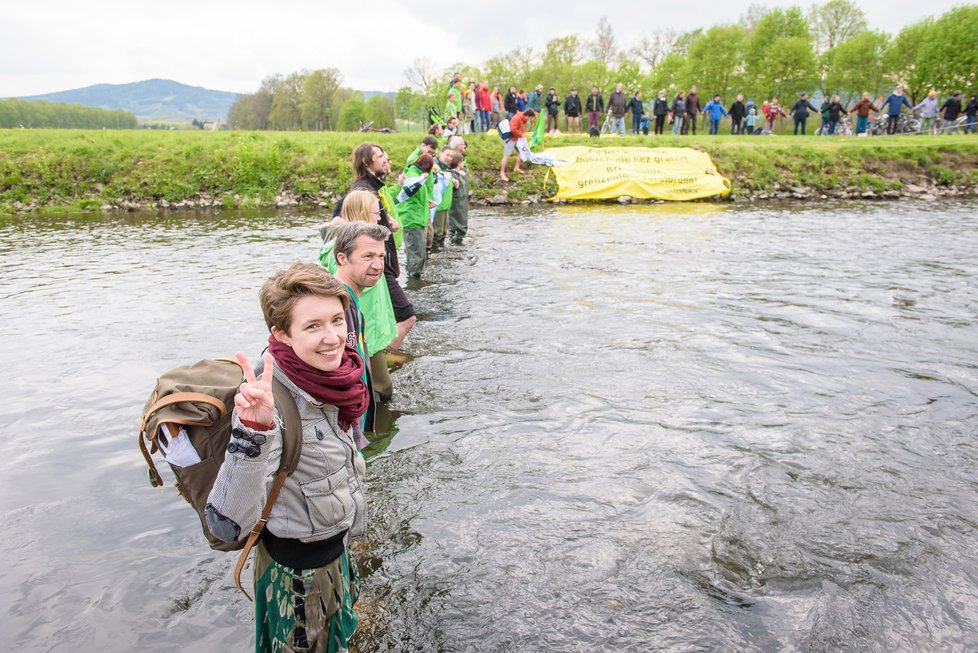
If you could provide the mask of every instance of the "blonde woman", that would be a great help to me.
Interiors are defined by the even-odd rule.
[[[365,337],[370,353],[370,381],[375,395],[382,401],[388,401],[392,395],[392,383],[387,366],[386,349],[398,336],[395,317],[387,283],[378,283],[373,286],[364,289],[358,299],[365,323]],[[372,192],[365,190],[354,190],[345,195],[340,214],[320,228],[324,243],[319,254],[320,263],[335,275],[338,266],[334,253],[334,239],[336,227],[343,223],[356,221],[377,224],[380,219],[380,201]]]

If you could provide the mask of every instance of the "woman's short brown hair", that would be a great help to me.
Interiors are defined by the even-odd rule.
[[[270,331],[274,327],[288,334],[291,326],[292,318],[292,310],[298,300],[305,296],[334,296],[339,298],[345,311],[348,306],[349,299],[343,284],[336,279],[324,268],[315,264],[297,262],[285,270],[275,274],[264,283],[259,293],[261,306],[266,323]]]

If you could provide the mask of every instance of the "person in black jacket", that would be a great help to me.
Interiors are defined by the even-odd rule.
[[[551,133],[558,129],[558,120],[561,101],[556,92],[554,87],[550,87],[549,91],[546,97],[545,105],[547,116],[547,131]]]
[[[632,113],[632,133],[638,135],[641,131],[641,119],[644,112],[644,104],[641,98],[641,91],[636,91],[628,103],[628,107]]]
[[[597,86],[593,86],[592,91],[586,101],[585,111],[588,115],[589,125],[589,129],[600,129],[599,120],[600,115],[604,112],[605,106],[603,98]]]
[[[744,96],[741,94],[736,97],[736,101],[729,106],[728,113],[731,119],[731,135],[738,135],[743,133],[743,122],[747,114],[747,111],[743,101]]]
[[[698,97],[697,88],[694,84],[685,99],[685,119],[682,125],[682,135],[691,132],[694,136],[696,133],[698,115],[703,110]]]
[[[794,118],[794,135],[798,135],[799,125],[801,128],[801,134],[805,136],[806,130],[806,124],[809,110],[819,114],[819,110],[810,103],[807,93],[802,92],[798,100],[793,105],[790,111]]]
[[[580,116],[582,112],[581,100],[579,96],[576,88],[572,88],[564,103],[564,109],[567,120],[568,133],[580,133]]]
[[[669,112],[669,103],[666,97],[666,92],[664,89],[659,91],[658,95],[653,104],[653,114],[655,118],[654,134],[661,135],[663,131],[666,117]]]
[[[507,114],[507,119],[511,119],[515,115],[518,110],[517,101],[517,91],[515,86],[510,86],[504,100],[504,109]]]
[[[941,106],[941,110],[944,111],[943,115],[944,127],[945,133],[949,134],[957,132],[954,124],[962,111],[962,104],[961,99],[962,95],[961,91],[956,91],[951,97],[947,98]]]
[[[829,122],[828,127],[828,134],[833,135],[837,126],[841,119],[841,116],[848,113],[842,104],[841,99],[839,95],[835,95],[829,104],[828,109],[828,118]]]
[[[967,119],[964,128],[964,134],[970,133],[978,133],[978,96],[972,93],[965,108],[965,112]]]

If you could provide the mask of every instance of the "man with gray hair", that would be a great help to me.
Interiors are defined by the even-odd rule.
[[[346,312],[347,345],[355,347],[364,362],[363,380],[369,391],[370,405],[365,416],[364,431],[372,431],[376,400],[371,383],[369,347],[365,337],[365,318],[360,307],[359,299],[365,288],[372,287],[384,277],[385,243],[390,234],[389,229],[378,224],[354,221],[340,224],[336,231],[333,251],[337,264],[336,278],[344,285],[350,298]]]

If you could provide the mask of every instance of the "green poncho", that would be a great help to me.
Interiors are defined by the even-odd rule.
[[[388,346],[397,336],[396,322],[385,276],[383,276],[374,286],[364,289],[359,298],[360,307],[364,316],[365,326],[365,337],[371,353],[379,352]],[[330,239],[322,247],[319,254],[319,259],[321,263],[330,273],[335,275],[338,265],[333,252],[334,239]]]

